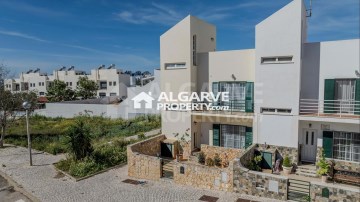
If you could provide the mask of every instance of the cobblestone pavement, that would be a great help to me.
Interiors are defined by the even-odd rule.
[[[23,202],[30,202],[30,198],[29,200],[26,196],[19,192],[15,190],[13,186],[9,184],[7,180],[1,176],[0,177],[0,201],[3,202],[16,202],[14,201]]]
[[[134,185],[121,182],[129,178],[127,175],[127,166],[115,169],[109,171],[81,181],[75,182],[65,176],[58,175],[57,171],[53,168],[52,164],[65,157],[62,154],[57,156],[35,151],[33,157],[34,166],[30,167],[28,164],[28,156],[26,148],[18,147],[8,147],[0,150],[0,170],[9,176],[26,190],[41,201],[48,202],[68,202],[95,201],[99,202],[103,201],[107,202],[130,201],[134,201],[139,202],[144,201],[149,202],[154,201],[197,201],[203,195],[219,197],[218,202],[227,202],[236,201],[239,197],[259,201],[272,201],[269,199],[262,199],[251,196],[241,196],[237,194],[217,191],[198,189],[186,186],[175,185],[170,181],[163,180],[159,182],[149,181],[143,185]]]

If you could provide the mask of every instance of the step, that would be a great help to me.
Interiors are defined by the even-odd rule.
[[[162,169],[166,171],[169,171],[173,172],[173,167],[169,166],[163,166],[163,168]]]
[[[289,182],[290,186],[293,185],[304,185],[308,186],[311,184],[307,181],[293,179],[289,179]]]
[[[300,176],[311,177],[316,178],[319,176],[315,173],[302,172],[300,171],[301,172],[296,172],[295,174]]]

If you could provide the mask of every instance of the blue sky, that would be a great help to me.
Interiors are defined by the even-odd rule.
[[[74,65],[78,69],[89,70],[103,64],[109,65],[113,63],[126,70],[151,70],[159,66],[159,36],[189,14],[194,15],[217,26],[217,50],[245,49],[254,47],[254,26],[267,17],[291,1],[291,0],[170,0],[153,1],[149,0],[64,0],[60,1],[38,0],[29,1],[13,0],[0,0],[0,62],[8,67],[15,73],[38,67],[44,72],[50,72],[57,67]],[[309,20],[308,41],[322,41],[359,38],[359,0],[313,0],[313,15]],[[309,0],[305,0],[307,4]]]

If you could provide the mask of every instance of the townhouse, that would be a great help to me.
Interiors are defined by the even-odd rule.
[[[128,146],[128,176],[144,179],[157,180],[168,177],[178,184],[187,185],[201,188],[226,191],[275,199],[301,201],[305,200],[318,201],[356,201],[360,193],[358,187],[337,183],[333,184],[320,182],[315,164],[321,156],[322,147],[326,158],[335,164],[333,174],[346,183],[359,183],[360,163],[360,84],[359,71],[360,39],[319,42],[307,42],[307,21],[309,13],[302,0],[294,0],[255,26],[255,49],[220,51],[216,51],[216,27],[193,16],[189,15],[160,36],[160,60],[161,92],[174,95],[207,92],[217,93],[226,92],[230,96],[227,100],[204,102],[220,109],[228,108],[228,110],[189,109],[185,108],[174,110],[170,107],[161,111],[162,119],[162,135]],[[295,173],[289,176],[281,172],[281,165],[285,157],[289,157]],[[191,100],[175,101],[163,101],[169,105],[184,106],[195,101]],[[261,154],[261,161],[256,157]]]
[[[25,73],[21,73],[19,78],[5,80],[5,89],[14,92],[23,92],[32,91],[36,92],[40,96],[45,96],[48,88],[53,84],[54,80],[59,80],[65,82],[68,88],[75,90],[77,86],[79,78],[85,76],[94,81],[98,84],[99,88],[97,92],[98,97],[114,96],[125,97],[127,96],[127,87],[131,85],[131,75],[124,73],[121,69],[117,69],[113,64],[108,67],[102,65],[95,69],[91,70],[91,74],[88,74],[84,71],[76,70],[74,66],[69,67],[71,68],[62,67],[57,70],[53,70],[53,74],[49,75],[40,72],[40,69],[30,70]]]
[[[213,103],[215,105],[230,106],[230,111],[176,111],[166,110],[162,112],[162,131],[168,139],[173,139],[175,134],[189,133],[190,148],[189,153],[200,149],[202,144],[222,147],[244,149],[253,144],[267,145],[283,148],[296,164],[307,162],[314,163],[319,156],[320,148],[324,148],[326,157],[333,159],[340,165],[344,164],[354,169],[360,165],[360,78],[354,73],[360,69],[359,58],[359,39],[319,42],[307,42],[307,10],[302,0],[295,0],[255,26],[255,48],[246,50],[216,51],[216,27],[193,16],[188,16],[166,32],[160,38],[160,58],[162,91],[176,94],[180,92],[229,92],[230,101]]]

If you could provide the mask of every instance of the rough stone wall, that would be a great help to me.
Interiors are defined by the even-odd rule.
[[[206,145],[202,144],[201,146],[201,150],[206,156],[206,158],[214,158],[216,154],[218,154],[222,160],[222,163],[228,163],[232,161],[236,158],[240,158],[240,157],[244,152],[245,151],[241,149],[229,148],[214,146]]]
[[[270,174],[252,171],[242,166],[239,161],[234,161],[234,184],[233,191],[237,193],[269,198],[281,200],[287,200],[287,181],[288,181],[287,177]],[[272,187],[276,187],[276,189],[271,189]],[[270,183],[274,184],[270,187]]]
[[[166,139],[165,135],[159,135],[152,138],[127,146],[130,147],[133,152],[135,152],[146,155],[152,156],[156,156],[161,153],[161,141],[165,140]]]
[[[163,134],[158,136],[154,137],[144,141],[127,146],[128,169],[128,175],[132,177],[151,180],[156,180],[160,179],[161,175],[161,159],[155,156],[159,153],[160,155],[160,142],[166,138]]]
[[[288,155],[293,164],[297,165],[299,162],[299,158],[298,149],[296,148],[291,147],[287,147],[272,145],[268,145],[267,144],[266,149],[264,144],[260,144],[258,148],[259,151],[266,151],[270,152],[274,154],[278,154],[283,158],[287,155]],[[273,155],[272,161],[273,159],[273,164],[274,164],[276,160],[274,156]]]
[[[355,162],[340,160],[329,158],[328,158],[325,160],[331,161],[335,163],[335,169],[347,170],[352,171],[360,172],[360,162]],[[320,160],[321,156],[321,148],[323,147],[317,147],[317,153],[316,162],[318,162]]]
[[[320,183],[316,184],[315,183],[311,183],[310,191],[311,195],[311,201],[321,202],[336,201],[356,202],[360,202],[360,189],[358,188],[349,188],[341,187],[337,185],[333,185],[328,183],[324,184]],[[322,196],[322,192],[325,187],[329,190],[329,198],[323,197]]]
[[[226,191],[231,192],[233,189],[233,180],[232,163],[226,168],[210,167],[203,165],[187,162],[182,163],[177,163],[174,172],[174,182],[178,184],[190,186],[200,188],[206,189]],[[184,174],[180,174],[180,167],[184,167]]]

